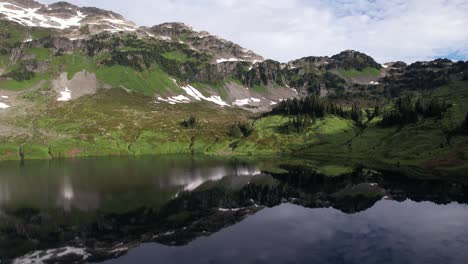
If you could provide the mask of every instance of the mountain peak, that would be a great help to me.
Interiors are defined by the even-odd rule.
[[[370,67],[380,69],[383,67],[373,59],[373,58],[366,54],[358,51],[352,50],[345,50],[338,54],[331,57],[331,67],[342,68],[347,70],[350,69],[364,70],[365,68]]]
[[[171,22],[154,26],[148,29],[151,34],[162,39],[172,41],[177,41],[188,45],[195,50],[197,50],[211,53],[213,56],[213,62],[216,63],[243,61],[255,63],[264,60],[264,58],[250,50],[243,48],[237,44],[217,36],[213,35],[206,31],[195,31],[192,27],[180,22]]]
[[[83,26],[89,25],[95,33],[102,31],[135,31],[137,28],[135,24],[126,20],[120,15],[113,12],[91,7],[79,7],[63,1],[47,5],[42,4],[32,0],[0,0],[0,13],[4,19],[9,20],[28,27],[35,27],[50,28],[62,30],[71,28],[78,29]]]
[[[0,2],[9,3],[15,5],[17,5],[21,7],[30,8],[39,8],[44,6],[44,5],[40,3],[33,0],[2,0]]]
[[[133,23],[127,20],[121,15],[114,12],[92,7],[81,7],[62,1],[47,5],[42,4],[32,0],[0,0],[0,19],[6,19],[20,24],[27,27],[38,27],[62,30],[61,35],[73,39],[87,38],[92,35],[105,31],[113,33],[120,32],[133,32],[138,31],[142,37],[153,37],[167,41],[173,41],[189,45],[192,49],[204,52],[210,52],[213,56],[213,63],[218,63],[240,61],[253,62],[264,61],[263,57],[232,42],[213,35],[205,31],[196,31],[190,26],[186,24],[178,22],[173,22],[165,23],[148,28],[144,27],[139,27]],[[83,26],[87,26],[88,30],[81,30]]]
[[[61,2],[58,2],[48,5],[48,8],[57,9],[63,8],[70,9],[78,9],[79,7],[77,6],[64,1],[59,1]]]

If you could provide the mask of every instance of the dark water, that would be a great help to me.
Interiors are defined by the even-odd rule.
[[[468,263],[468,185],[462,181],[429,177],[415,177],[399,171],[376,169],[350,163],[279,160],[240,161],[192,157],[161,156],[134,159],[108,158],[55,161],[31,161],[21,166],[16,162],[0,163],[0,263],[83,263],[94,262],[117,263]]]

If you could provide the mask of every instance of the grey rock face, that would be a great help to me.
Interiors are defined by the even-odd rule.
[[[148,29],[151,34],[164,38],[168,40],[177,41],[189,45],[194,49],[201,51],[208,52],[213,55],[213,63],[218,63],[238,61],[257,62],[264,61],[263,57],[232,42],[210,34],[205,31],[196,31],[191,27],[182,23],[164,23]]]

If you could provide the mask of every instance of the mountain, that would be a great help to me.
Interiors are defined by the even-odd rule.
[[[74,31],[72,29],[80,28],[88,25],[93,33],[100,32],[104,30],[113,32],[122,31],[136,31],[137,27],[135,24],[126,20],[120,15],[113,12],[100,9],[87,7],[83,8],[64,2],[59,2],[49,5],[44,5],[31,0],[8,0],[0,2],[0,10],[4,18],[11,21],[16,22],[24,26],[49,28]],[[66,34],[72,34],[70,31]]]
[[[467,140],[468,84],[468,62],[455,62],[445,59],[407,64],[403,62],[378,63],[370,55],[349,49],[333,56],[310,56],[286,62],[280,62],[265,58],[239,45],[204,31],[198,31],[182,23],[166,23],[149,27],[140,27],[113,12],[90,7],[80,7],[64,2],[46,5],[30,0],[0,0],[0,159],[52,159],[66,157],[104,155],[141,155],[173,153],[227,155],[302,155],[374,159],[385,163],[437,167],[456,167],[462,171],[466,169]]]
[[[52,85],[57,94],[57,100],[63,101],[72,100],[94,92],[103,87],[119,86],[154,97],[156,102],[172,104],[206,101],[222,106],[240,107],[252,111],[265,111],[287,98],[314,93],[339,95],[353,93],[356,88],[363,90],[367,86],[376,84],[381,77],[386,76],[387,70],[366,54],[355,51],[346,51],[331,57],[310,57],[283,63],[265,59],[261,56],[232,42],[202,31],[197,31],[182,23],[165,23],[151,27],[139,27],[115,12],[89,7],[80,7],[64,2],[46,5],[30,0],[0,1],[0,13],[4,22],[3,42],[9,44],[2,49],[3,57],[0,66],[0,72],[3,76],[0,88],[9,89],[14,85],[27,86],[13,81],[25,81],[37,85],[45,79],[55,79]],[[68,72],[64,69],[53,69],[53,64],[60,64],[68,69],[71,63],[57,61],[77,56],[94,69],[79,64],[75,72]],[[94,84],[85,90],[75,86],[84,79]],[[67,74],[69,80],[63,80],[61,73]],[[126,79],[123,73],[129,73]]]

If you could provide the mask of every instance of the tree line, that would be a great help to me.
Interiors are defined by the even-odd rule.
[[[419,98],[415,100],[409,96],[399,97],[395,104],[394,109],[385,113],[382,120],[380,124],[384,127],[399,126],[404,126],[409,124],[418,122],[422,118],[441,117],[444,112],[451,106],[446,102],[437,98],[433,98],[428,101],[423,100]]]
[[[277,104],[272,110],[269,114],[285,115],[292,116],[305,115],[315,119],[316,118],[323,117],[328,114],[345,117],[347,113],[343,108],[343,107],[332,102],[328,101],[321,100],[317,95],[310,95],[300,99],[296,98],[284,100]]]

